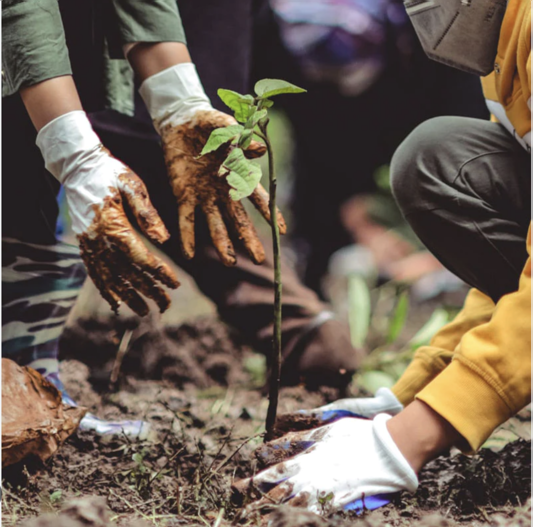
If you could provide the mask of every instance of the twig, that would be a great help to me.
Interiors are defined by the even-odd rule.
[[[214,471],[215,474],[230,461],[245,445],[262,434],[257,434],[255,435],[247,438],[230,454],[222,461]]]
[[[270,196],[269,203],[272,235],[273,241],[274,279],[275,283],[273,337],[270,377],[269,399],[269,403],[266,420],[266,425],[265,442],[273,439],[278,403],[281,372],[281,334],[282,306],[281,302],[282,292],[281,272],[280,249],[280,236],[277,215],[276,195],[277,193],[277,180],[275,170],[272,146],[267,131],[268,122],[259,127],[267,147],[269,171],[269,179],[270,185],[269,190]]]
[[[219,527],[224,515],[225,511],[225,509],[223,508],[221,508],[213,526],[214,527]]]
[[[117,382],[120,371],[121,366],[125,355],[128,349],[129,345],[133,332],[134,331],[130,329],[126,329],[122,337],[113,366],[110,379],[110,389],[114,388]]]

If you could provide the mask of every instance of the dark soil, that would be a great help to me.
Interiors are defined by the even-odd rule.
[[[243,373],[242,362],[244,354],[249,350],[229,328],[212,317],[201,318],[193,324],[184,324],[179,327],[158,325],[152,317],[144,319],[115,317],[101,317],[99,318],[82,318],[73,326],[66,328],[61,341],[61,354],[63,358],[80,360],[91,368],[91,381],[98,388],[106,389],[120,341],[128,331],[132,332],[131,340],[121,368],[123,374],[135,375],[135,378],[167,381],[180,389],[190,384],[202,389],[215,385],[229,386],[246,379]]]
[[[3,473],[2,526],[24,525],[28,527],[131,526],[226,525],[230,523],[255,524],[255,518],[241,518],[241,510],[231,501],[231,481],[251,475],[257,468],[253,452],[260,446],[267,401],[261,394],[261,375],[252,352],[236,340],[227,328],[211,317],[177,328],[158,329],[150,322],[114,319],[82,321],[68,331],[62,344],[63,353],[70,359],[63,363],[62,374],[72,396],[102,417],[146,419],[157,433],[157,440],[132,442],[123,437],[103,439],[79,430],[46,465],[33,461],[5,469]],[[427,526],[530,525],[531,463],[531,441],[518,440],[510,443],[497,452],[485,449],[472,458],[458,454],[439,458],[426,467],[420,477],[420,488],[414,496],[403,494],[392,504],[359,517],[344,514],[326,514],[325,519],[299,510],[281,507],[268,517],[270,527]],[[331,390],[313,392],[297,387],[281,390],[280,413],[313,407],[335,399],[336,393]],[[115,391],[108,391],[110,373],[120,340],[127,329],[133,330],[132,338]],[[59,516],[55,515],[63,508],[67,509]]]

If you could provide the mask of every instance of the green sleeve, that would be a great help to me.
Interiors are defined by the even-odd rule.
[[[2,96],[10,95],[16,92],[22,87],[35,84],[51,78],[72,74],[65,37],[57,0],[2,0]]]
[[[115,17],[115,24],[108,39],[111,58],[122,58],[122,45],[135,42],[177,42],[186,43],[185,36],[178,10],[176,0],[111,0]]]

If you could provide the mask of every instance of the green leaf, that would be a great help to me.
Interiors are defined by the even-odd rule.
[[[403,291],[398,298],[395,310],[390,321],[387,339],[387,343],[392,343],[397,339],[404,327],[406,321],[409,308],[409,299],[407,291]]]
[[[318,498],[319,503],[323,505],[327,504],[327,502],[331,501],[334,497],[334,493],[332,492],[325,494],[325,492],[322,492],[320,496]]]
[[[226,179],[231,187],[230,194],[231,198],[236,201],[240,200],[250,195],[256,188],[261,178],[261,168],[256,164],[245,158],[243,151],[239,148],[235,148],[230,154],[221,167],[221,171],[230,170]]]
[[[231,90],[223,89],[219,89],[217,93],[221,99],[228,107],[234,111],[235,119],[242,123],[246,122],[249,117],[256,111],[256,107],[254,104],[254,97],[251,95],[242,95]]]
[[[248,129],[253,129],[259,122],[261,120],[266,117],[267,117],[268,113],[267,110],[260,110],[260,111],[253,112],[255,113],[246,121],[245,128]]]
[[[261,99],[259,103],[259,109],[263,109],[263,108],[267,109],[272,107],[274,105],[274,101],[272,101],[269,99]]]
[[[230,141],[240,134],[244,128],[242,125],[231,125],[226,127],[213,130],[208,140],[204,146],[200,154],[200,157],[216,150],[222,145]]]
[[[253,134],[253,129],[245,129],[241,135],[239,141],[238,146],[244,150],[248,148],[250,145],[252,140]]]
[[[142,455],[138,453],[134,453],[132,456],[132,460],[139,465],[143,465],[143,461],[144,459]]]
[[[366,390],[373,394],[381,387],[391,388],[395,383],[395,379],[391,376],[383,372],[379,371],[369,371],[358,375],[357,381],[359,386],[360,385]]]
[[[447,324],[450,318],[448,313],[445,309],[439,308],[433,312],[430,318],[426,323],[415,335],[410,341],[409,345],[412,349],[416,349],[423,345],[427,345],[435,334],[446,324]]]
[[[50,495],[49,499],[52,504],[56,503],[61,500],[62,496],[62,492],[61,490],[57,490],[53,492]]]
[[[348,312],[351,340],[354,347],[362,347],[366,339],[370,325],[371,313],[371,302],[369,289],[364,279],[358,275],[351,275],[348,280]]]
[[[277,79],[264,79],[256,82],[254,89],[256,94],[263,99],[282,94],[301,93],[307,92],[306,90],[285,81]]]

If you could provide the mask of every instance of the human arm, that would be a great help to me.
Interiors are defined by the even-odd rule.
[[[450,365],[418,394],[417,398],[425,403],[450,423],[465,438],[458,446],[466,452],[472,452],[479,448],[496,427],[500,425],[530,402],[531,398],[531,257],[529,257],[521,273],[518,290],[500,298],[490,320],[467,332],[463,337]],[[527,238],[527,252],[531,255],[531,226]]]
[[[71,76],[60,76],[20,89],[20,95],[38,132],[37,142],[49,171],[64,185],[73,228],[80,242],[80,252],[90,275],[103,296],[116,311],[123,300],[139,315],[147,314],[148,306],[139,293],[154,300],[162,312],[171,304],[168,296],[157,282],[172,288],[178,287],[178,282],[169,267],[148,251],[126,217],[122,201],[127,201],[142,231],[155,242],[164,243],[169,235],[157,213],[151,204],[144,184],[130,169],[109,154],[93,131],[84,112]]]

